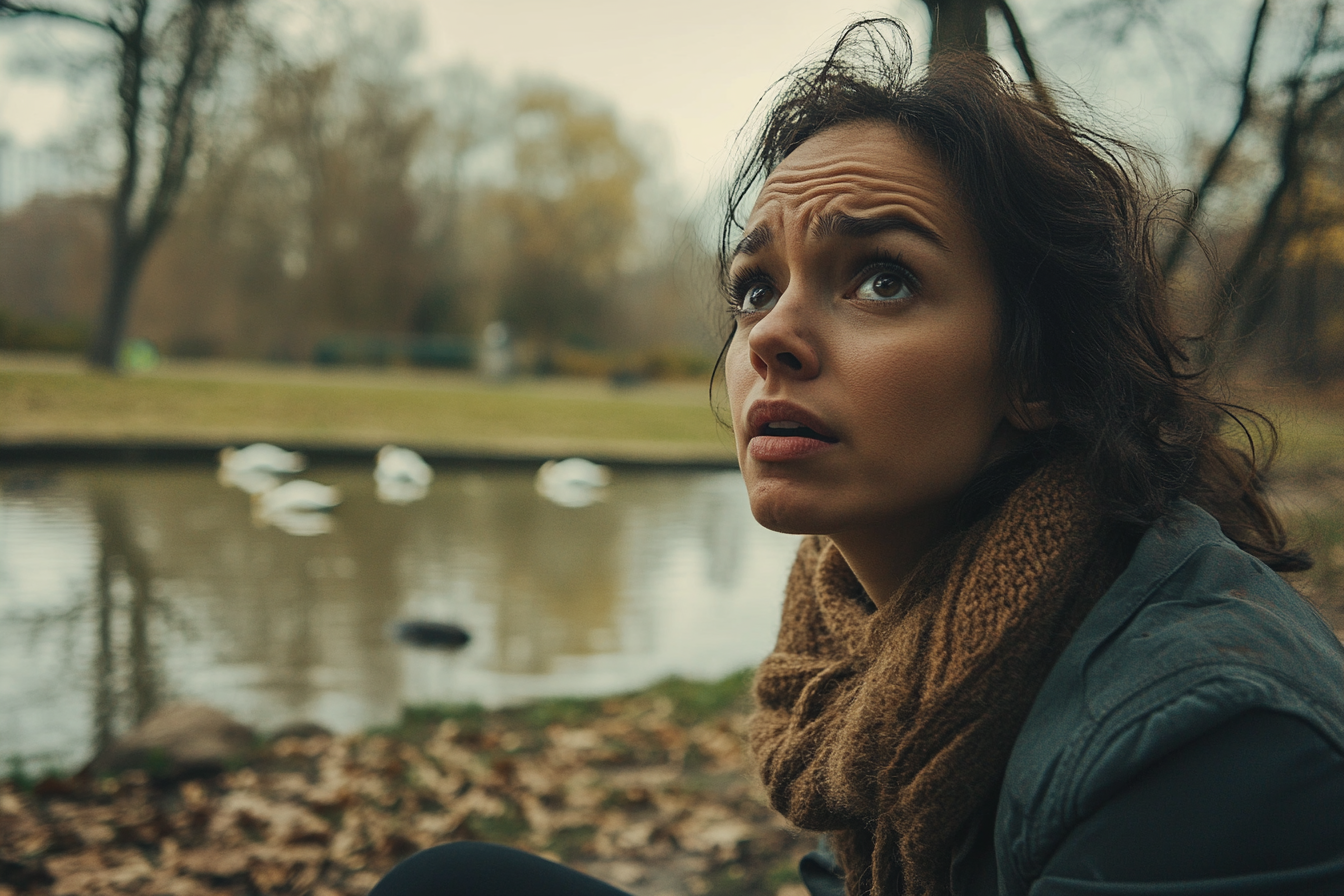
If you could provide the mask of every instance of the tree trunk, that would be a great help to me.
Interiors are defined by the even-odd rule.
[[[930,14],[932,27],[930,55],[949,49],[969,49],[983,53],[988,52],[988,36],[987,19],[989,11],[999,6],[997,0],[923,0]]]
[[[87,360],[91,366],[113,372],[117,370],[119,350],[125,335],[133,293],[143,260],[141,254],[115,250],[110,261],[111,272],[98,320],[98,324],[88,349]]]
[[[1324,286],[1322,274],[1324,263],[1321,249],[1317,248],[1309,263],[1298,271],[1294,291],[1295,305],[1292,323],[1291,363],[1293,371],[1300,381],[1312,386],[1319,386],[1323,368],[1321,351],[1319,302]]]

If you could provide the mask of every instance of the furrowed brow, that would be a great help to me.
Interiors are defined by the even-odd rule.
[[[864,217],[856,217],[841,213],[835,213],[818,218],[812,228],[814,237],[821,239],[831,236],[840,236],[861,238],[891,231],[903,231],[911,233],[931,243],[943,251],[948,251],[948,247],[944,239],[935,231],[904,216]]]
[[[759,252],[772,242],[773,234],[767,225],[761,224],[745,235],[733,250],[733,256],[742,255],[753,255]]]

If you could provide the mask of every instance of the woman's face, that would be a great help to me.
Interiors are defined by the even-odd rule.
[[[767,178],[730,266],[739,325],[726,354],[725,368],[738,456],[757,521],[781,532],[833,535],[844,551],[843,536],[927,541],[936,537],[957,497],[975,474],[1014,442],[1009,395],[997,363],[997,303],[994,275],[985,245],[935,157],[886,123],[859,123],[826,130],[800,145]]]

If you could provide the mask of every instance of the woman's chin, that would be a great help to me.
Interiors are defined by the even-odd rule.
[[[766,496],[752,496],[750,502],[753,515],[757,522],[765,528],[785,534],[805,535],[826,533],[827,515],[826,509],[809,502],[785,499],[782,495],[775,494]]]

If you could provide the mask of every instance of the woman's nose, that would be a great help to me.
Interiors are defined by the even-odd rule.
[[[819,373],[819,358],[816,335],[802,311],[800,298],[786,292],[763,318],[752,326],[748,339],[752,366],[762,378],[768,378],[771,374],[792,379],[811,379]]]

